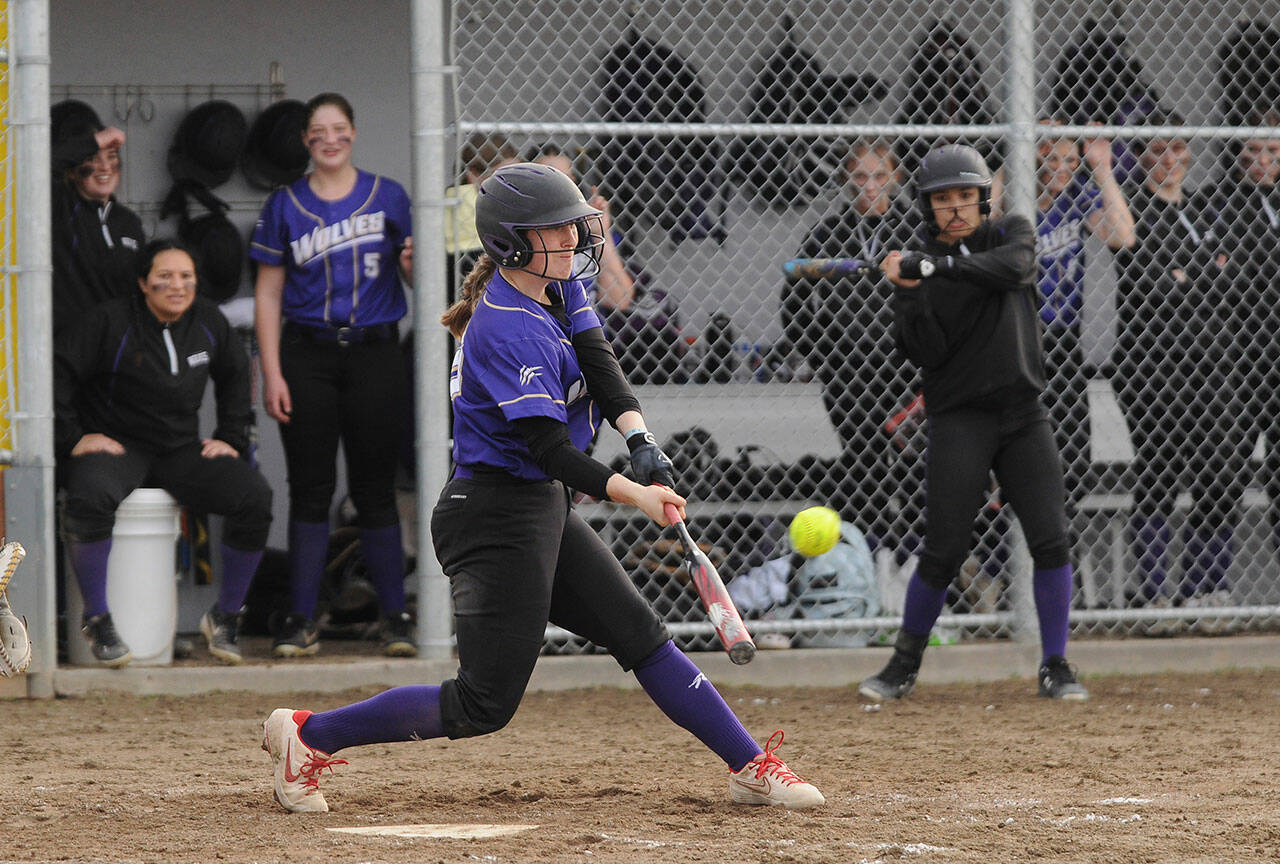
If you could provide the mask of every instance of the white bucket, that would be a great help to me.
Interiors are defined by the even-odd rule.
[[[117,509],[111,550],[108,562],[107,599],[116,629],[133,654],[132,665],[155,666],[172,664],[177,615],[176,543],[180,530],[180,507],[167,491],[156,488],[139,488],[123,500]],[[83,614],[83,600],[68,566],[67,612],[69,628],[68,649],[69,659],[75,665],[96,665],[90,644],[79,630]]]

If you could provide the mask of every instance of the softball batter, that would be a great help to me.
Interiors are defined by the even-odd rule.
[[[263,746],[275,761],[275,798],[294,812],[323,812],[329,809],[317,786],[321,771],[343,762],[332,754],[360,744],[488,734],[505,727],[520,703],[550,621],[607,649],[672,720],[695,735],[728,764],[733,802],[803,808],[823,804],[821,792],[792,773],[774,753],[773,736],[765,749],[750,736],[706,677],[675,647],[663,625],[594,530],[570,506],[570,489],[634,506],[663,526],[665,503],[683,510],[686,501],[672,490],[672,463],[655,444],[579,279],[595,275],[603,242],[602,214],[587,204],[574,183],[551,166],[522,163],[501,168],[479,186],[475,225],[486,251],[461,287],[461,298],[441,319],[461,342],[452,375],[455,469],[434,510],[431,527],[436,553],[452,584],[459,671],[440,686],[402,686],[352,705],[319,714],[282,707],[265,720]],[[603,417],[626,436],[636,481],[615,473],[582,452]],[[575,253],[589,264],[574,274]]]
[[[883,671],[861,683],[860,693],[874,701],[903,697],[912,690],[931,629],[942,610],[946,592],[965,558],[973,524],[993,469],[1023,528],[1034,563],[1033,589],[1043,647],[1038,686],[1043,697],[1083,701],[1089,696],[1064,658],[1073,578],[1069,557],[1061,461],[1041,398],[1045,379],[1036,286],[1035,234],[1028,219],[1013,214],[989,221],[992,174],[976,149],[963,145],[944,145],[929,152],[916,172],[916,192],[924,226],[922,252],[891,251],[881,266],[894,287],[895,336],[902,353],[921,368],[928,425],[925,546],[918,569],[909,582],[895,653]]]
[[[390,656],[416,655],[404,593],[404,563],[394,484],[406,393],[397,324],[408,308],[399,277],[411,273],[411,218],[409,197],[393,180],[356,169],[351,158],[356,133],[351,105],[340,94],[323,93],[310,100],[305,138],[314,171],[270,196],[255,227],[249,256],[259,264],[256,285],[256,328],[263,373],[265,409],[278,422],[285,453],[290,496],[289,549],[292,607],[274,642],[273,653],[280,658],[313,654],[320,650],[315,611],[328,550],[330,505],[336,486],[336,456],[342,440],[351,496],[357,510],[366,565],[377,589],[383,620],[383,649]]]

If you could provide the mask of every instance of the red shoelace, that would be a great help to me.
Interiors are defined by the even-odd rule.
[[[319,751],[308,748],[309,756],[302,764],[299,772],[302,778],[302,784],[309,789],[306,795],[318,790],[319,775],[326,769],[332,774],[334,766],[349,764],[347,760],[327,757]]]
[[[766,774],[770,774],[785,785],[791,785],[804,782],[788,768],[782,760],[774,754],[776,749],[781,746],[785,736],[783,730],[776,730],[767,741],[763,753],[746,767],[755,767],[755,778],[761,778]]]

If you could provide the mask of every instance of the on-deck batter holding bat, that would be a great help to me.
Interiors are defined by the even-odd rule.
[[[475,224],[485,250],[442,320],[460,341],[451,379],[455,473],[441,493],[430,523],[435,552],[452,584],[459,671],[440,686],[404,686],[323,714],[279,708],[265,721],[263,746],[275,761],[275,797],[286,809],[299,812],[328,810],[317,784],[321,772],[343,762],[332,755],[347,747],[381,742],[470,737],[498,731],[511,719],[520,703],[550,622],[606,648],[667,716],[696,736],[728,765],[731,801],[802,809],[824,803],[823,795],[752,738],[706,677],[672,642],[665,627],[599,536],[570,506],[569,488],[636,507],[659,525],[668,525],[667,506],[682,517],[685,500],[674,492],[673,463],[656,445],[580,281],[595,274],[603,241],[601,217],[567,176],[550,166],[522,163],[500,168],[479,186]],[[635,481],[613,471],[583,453],[603,416],[627,438]]]
[[[756,647],[735,605],[715,567],[694,541],[677,508],[671,504],[666,504],[665,511],[668,521],[678,527],[685,555],[685,564],[692,582],[724,647],[732,661],[739,665],[746,664],[754,658]]]

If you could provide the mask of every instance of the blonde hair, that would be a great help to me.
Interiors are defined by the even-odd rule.
[[[478,259],[462,283],[459,294],[459,299],[441,315],[440,323],[448,329],[455,339],[460,340],[483,294],[487,283],[497,268],[496,261],[485,252]]]

